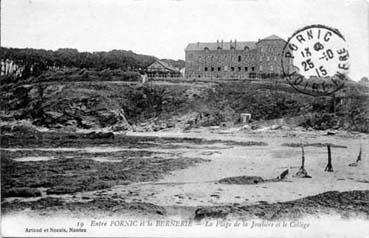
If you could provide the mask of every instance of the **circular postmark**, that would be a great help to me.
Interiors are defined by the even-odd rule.
[[[338,30],[322,25],[310,25],[297,31],[289,38],[282,51],[282,60],[281,64],[284,77],[293,88],[302,93],[315,96],[324,96],[332,94],[343,88],[347,80],[346,76],[350,68],[348,47],[344,37]]]

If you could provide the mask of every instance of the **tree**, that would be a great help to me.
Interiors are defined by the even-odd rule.
[[[369,83],[369,81],[368,77],[362,77],[360,81],[358,82],[361,83]]]
[[[38,76],[45,71],[53,67],[70,67],[92,69],[100,70],[107,69],[134,70],[135,71],[142,70],[157,60],[155,57],[146,55],[137,54],[131,51],[119,50],[114,50],[106,52],[80,52],[76,49],[66,48],[59,49],[55,51],[39,49],[32,49],[28,48],[22,49],[0,47],[0,56],[2,61],[9,60],[13,62],[18,66],[24,68],[22,78],[27,78],[31,76]]]

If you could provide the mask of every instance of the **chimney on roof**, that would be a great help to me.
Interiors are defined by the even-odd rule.
[[[221,42],[221,46],[223,49],[223,39]]]
[[[237,42],[235,38],[234,44],[234,48],[236,48],[236,44]]]
[[[217,38],[217,50],[219,47],[219,40]]]

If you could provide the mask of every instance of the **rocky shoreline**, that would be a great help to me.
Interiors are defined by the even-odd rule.
[[[326,214],[338,214],[344,218],[358,216],[368,219],[369,215],[368,205],[369,199],[369,190],[339,192],[334,190],[286,202],[277,202],[271,203],[259,201],[258,203],[250,205],[235,204],[218,206],[175,206],[171,208],[146,201],[140,198],[127,200],[126,195],[113,192],[112,188],[118,185],[123,187],[133,183],[156,181],[177,170],[181,170],[209,162],[206,158],[184,156],[180,149],[192,150],[200,145],[211,150],[200,153],[204,156],[219,155],[218,149],[220,145],[243,148],[256,146],[262,148],[268,145],[262,141],[243,141],[179,137],[131,136],[106,132],[84,133],[64,133],[52,131],[45,132],[12,128],[14,130],[1,134],[1,164],[2,210],[3,214],[9,214],[23,212],[31,214],[72,213],[78,216],[97,214],[113,215],[119,214],[131,216],[140,215],[144,216],[165,217],[170,213],[168,209],[186,210],[185,215],[192,219],[251,219],[256,218],[268,220],[289,218],[298,219],[309,215],[318,216]],[[251,184],[243,186],[255,186],[261,182],[270,181],[256,176],[225,178],[218,181],[222,184]],[[321,143],[309,143],[307,147],[325,148],[326,144]],[[285,147],[298,148],[298,144],[280,144]],[[343,149],[348,147],[332,144],[332,148]],[[136,191],[131,191],[132,197]]]
[[[204,207],[198,208],[195,212],[194,218],[198,220],[205,219],[227,218],[242,219],[257,219],[270,220],[293,219],[301,219],[307,216],[312,216],[319,217],[325,215],[338,215],[345,219],[349,218],[358,217],[365,219],[369,219],[369,190],[364,190],[360,191],[349,191],[345,192],[331,191],[315,195],[292,201],[269,204],[265,202],[260,204],[245,206],[236,205],[232,206],[224,206]]]

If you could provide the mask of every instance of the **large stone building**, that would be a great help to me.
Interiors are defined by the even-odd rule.
[[[219,41],[211,43],[202,43],[200,42],[188,44],[185,50],[185,74],[186,78],[233,79],[239,79],[261,77],[277,77],[282,75],[281,61],[282,51],[286,41],[277,36],[273,35],[255,42],[250,41],[246,42],[231,41],[227,42]]]

